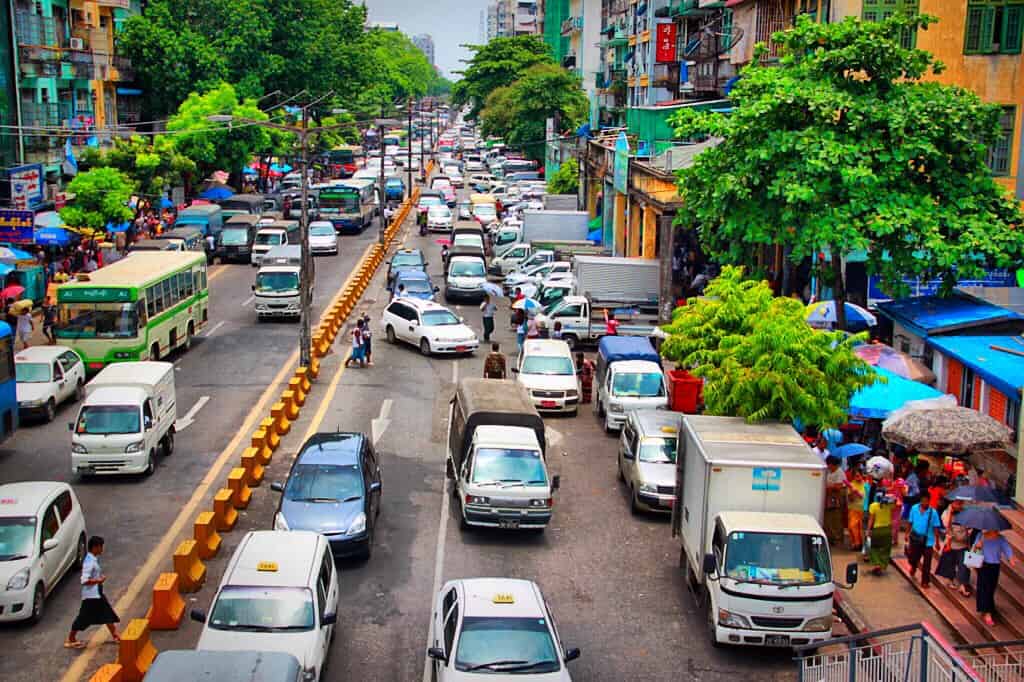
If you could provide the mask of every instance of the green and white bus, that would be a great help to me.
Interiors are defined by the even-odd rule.
[[[72,347],[83,359],[89,372],[95,372],[112,362],[162,359],[177,347],[188,349],[195,335],[208,321],[209,295],[207,281],[207,264],[204,254],[187,251],[136,252],[91,274],[80,274],[76,280],[60,285],[57,291],[58,321],[54,331],[59,343]]]

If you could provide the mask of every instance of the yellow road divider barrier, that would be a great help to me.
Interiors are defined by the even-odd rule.
[[[281,440],[278,434],[274,419],[270,416],[261,420],[259,426],[259,430],[264,432],[265,436],[265,443],[271,452],[276,451],[280,444]]]
[[[200,559],[205,560],[212,558],[217,554],[222,543],[222,539],[216,529],[216,516],[214,512],[207,511],[199,514],[194,523],[194,539],[197,544],[197,549]]]
[[[279,436],[283,436],[290,432],[291,422],[287,417],[285,413],[285,406],[283,402],[276,402],[271,407],[271,414],[276,432]]]
[[[236,509],[246,509],[251,501],[252,491],[246,483],[246,473],[244,468],[239,467],[231,470],[228,477],[228,488],[233,492],[233,504]]]
[[[146,618],[151,630],[174,630],[179,627],[187,604],[182,598],[179,591],[179,577],[177,573],[161,573],[154,585],[152,605],[147,613]]]
[[[90,678],[89,682],[124,682],[123,669],[121,665],[117,664],[105,664],[98,669]]]
[[[312,356],[309,368],[309,374],[314,380],[318,377],[320,369],[320,363],[318,358]]]
[[[250,487],[258,487],[261,483],[265,474],[265,468],[258,460],[256,448],[245,448],[241,456],[241,462],[243,467],[247,472],[247,482]]]
[[[302,387],[302,381],[299,377],[294,377],[289,380],[288,386],[293,395],[293,400],[298,407],[301,407],[305,405],[306,391]]]
[[[297,400],[295,391],[291,389],[282,392],[282,401],[285,406],[285,414],[289,420],[294,421],[300,416],[299,408],[300,406]]]
[[[233,494],[231,490],[227,488],[222,488],[215,494],[214,501],[215,528],[220,532],[227,532],[232,530],[237,522],[238,514],[232,503],[233,499]]]
[[[158,652],[151,642],[149,622],[145,619],[131,619],[128,625],[121,634],[118,657],[118,663],[122,668],[122,682],[141,682],[156,656]]]
[[[297,378],[301,381],[301,386],[304,393],[308,394],[312,387],[308,375],[308,367],[303,366],[296,369],[295,376]]]
[[[174,569],[179,578],[179,591],[187,593],[197,592],[202,586],[206,577],[206,567],[198,557],[198,547],[195,540],[186,540],[181,543],[175,551],[173,557]]]
[[[260,427],[253,434],[251,438],[251,447],[256,448],[259,462],[265,466],[270,462],[273,450],[269,446],[267,442],[267,435],[265,430]]]

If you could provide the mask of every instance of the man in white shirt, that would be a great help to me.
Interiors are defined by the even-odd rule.
[[[99,536],[92,536],[88,543],[88,552],[83,561],[80,582],[82,586],[80,611],[72,624],[67,638],[64,644],[65,648],[80,649],[86,647],[86,643],[77,639],[77,633],[90,626],[104,624],[115,642],[120,640],[115,624],[120,621],[104,595],[102,586],[106,579],[99,564],[98,557],[103,553],[104,539]]]

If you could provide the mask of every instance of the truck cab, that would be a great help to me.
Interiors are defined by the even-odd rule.
[[[635,410],[668,408],[667,388],[659,357],[647,339],[613,336],[605,336],[599,343],[595,382],[597,393],[595,397],[595,412],[603,421],[605,430],[610,432],[621,429],[628,412]]]
[[[252,288],[255,300],[255,307],[258,321],[270,317],[291,317],[298,319],[301,313],[301,286],[302,270],[301,247],[296,245],[274,247],[263,257]]]
[[[272,249],[276,247],[290,245],[298,245],[301,237],[298,221],[283,220],[285,221],[276,221],[259,229],[255,236],[251,251],[250,261],[253,266],[258,266],[265,255]]]
[[[502,278],[514,271],[516,267],[528,259],[533,253],[530,243],[515,243],[502,250],[496,252],[495,256],[491,259],[490,266],[488,270],[489,274]]]

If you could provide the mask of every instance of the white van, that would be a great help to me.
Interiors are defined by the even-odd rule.
[[[168,362],[142,361],[109,364],[85,386],[86,397],[74,423],[68,424],[71,432],[71,472],[80,475],[126,473],[153,473],[158,450],[166,457],[173,452],[176,414],[176,401],[173,364]]]
[[[263,257],[274,247],[300,243],[300,230],[298,221],[276,221],[259,229],[254,239],[250,261],[254,267],[259,265]]]
[[[518,364],[512,370],[516,377],[517,382],[526,387],[533,402],[538,411],[567,412],[574,415],[578,412],[579,402],[579,390],[575,365],[570,348],[566,342],[553,339],[533,339],[525,341],[518,359]]]
[[[200,651],[272,651],[292,654],[301,662],[304,681],[320,680],[336,623],[339,590],[337,576],[328,541],[324,535],[310,531],[252,531],[245,535],[227,566],[208,616],[199,610],[192,610],[190,618],[204,624],[196,649]]]

